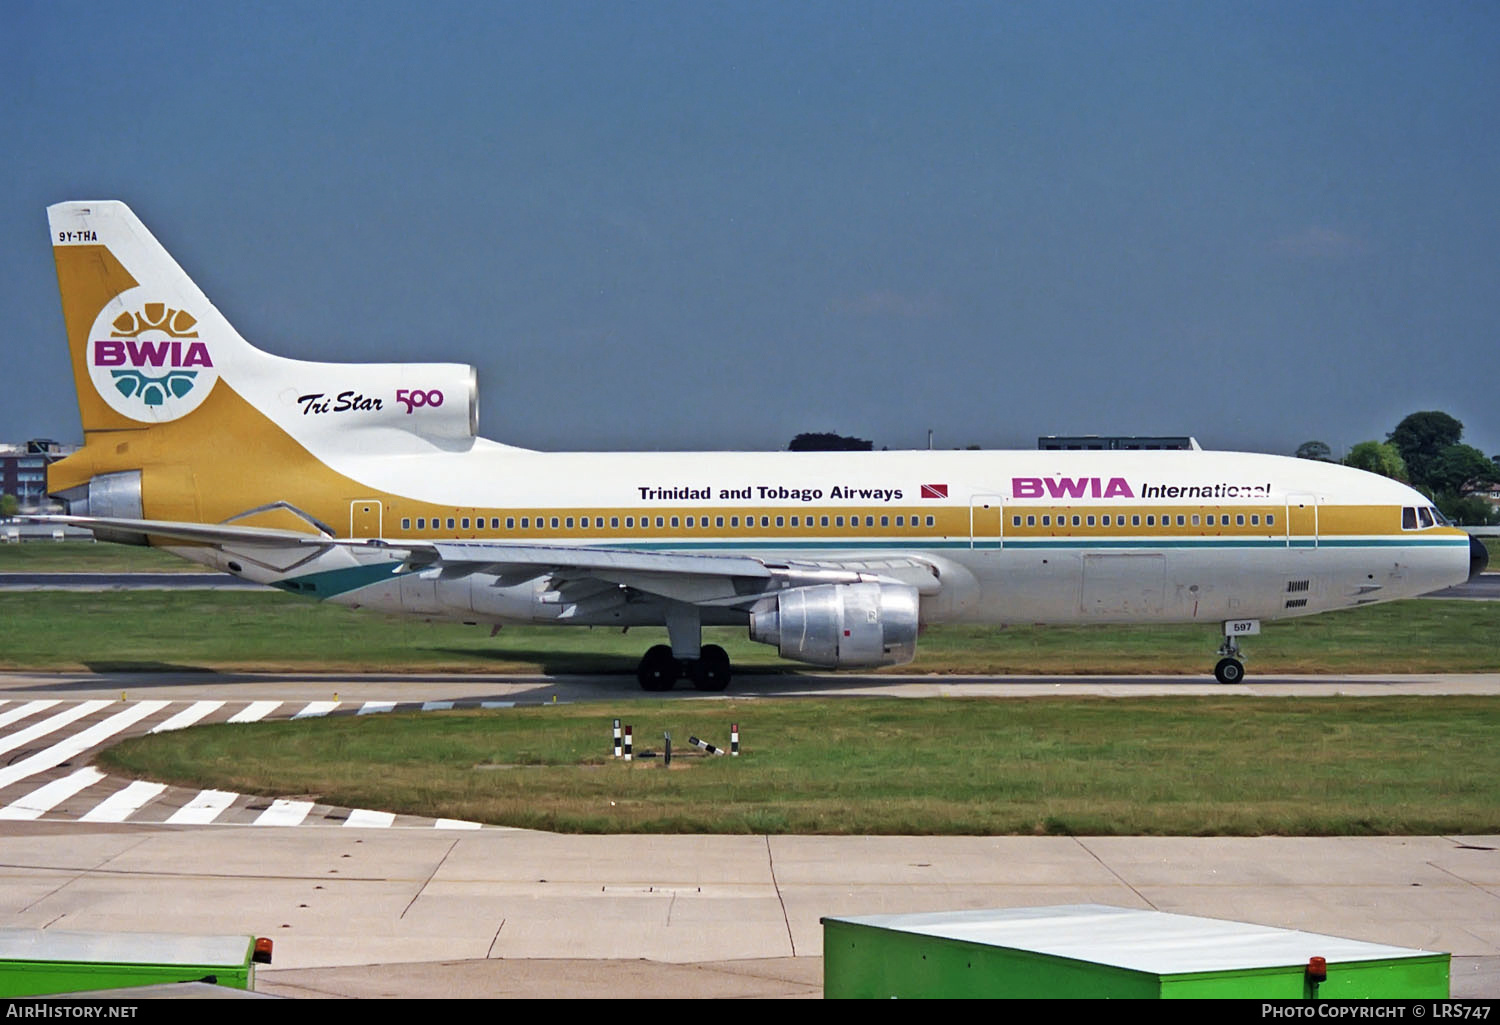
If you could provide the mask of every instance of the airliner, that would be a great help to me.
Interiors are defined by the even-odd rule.
[[[1214,676],[1225,684],[1244,678],[1242,640],[1268,621],[1408,597],[1459,583],[1485,567],[1485,548],[1445,521],[1426,497],[1399,482],[1339,465],[1271,455],[1209,451],[994,451],[543,453],[477,437],[478,383],[472,366],[444,363],[319,363],[274,356],[249,344],[121,201],[63,202],[47,210],[85,444],[48,468],[48,489],[67,513],[41,519],[87,527],[101,540],[160,546],[186,559],[300,596],[385,612],[487,625],[665,626],[669,642],[646,650],[636,674],[645,690],[668,690],[684,677],[700,691],[724,690],[732,668],[722,646],[702,643],[703,625],[737,625],[787,659],[830,669],[908,664],[927,624],[1203,623],[1220,642]]]

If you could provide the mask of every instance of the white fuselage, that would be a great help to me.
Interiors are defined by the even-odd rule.
[[[1195,451],[1152,452],[538,453],[477,440],[469,447],[392,456],[323,452],[324,462],[381,496],[374,512],[356,500],[338,531],[399,540],[486,539],[559,546],[586,545],[668,552],[747,553],[762,559],[813,562],[826,558],[911,582],[913,560],[933,566],[938,586],[921,588],[923,622],[1036,623],[1273,619],[1416,595],[1463,580],[1468,566],[1467,538],[1449,527],[1402,528],[1402,509],[1428,506],[1427,499],[1400,483],[1331,464],[1266,455]],[[542,583],[467,579],[446,584],[434,570],[431,578],[316,592],[337,601],[458,618],[615,624],[653,621],[599,595],[545,597]],[[375,550],[340,550],[290,571],[297,578],[398,557]],[[267,583],[285,578],[281,571],[266,571]]]

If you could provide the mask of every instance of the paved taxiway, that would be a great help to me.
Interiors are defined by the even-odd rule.
[[[1234,838],[566,836],[519,830],[449,830],[417,825],[358,830],[343,824],[185,826],[68,820],[65,805],[30,821],[0,821],[0,900],[12,925],[80,929],[255,933],[276,940],[276,964],[259,975],[261,991],[288,995],[817,996],[821,988],[821,915],[1094,902],[1236,919],[1455,953],[1454,994],[1500,996],[1500,837]],[[391,701],[630,701],[641,695],[628,678],[266,676],[204,673],[0,674],[0,713],[28,702],[108,702],[78,726],[153,701],[155,722],[169,719],[184,704],[218,699],[237,706],[280,700],[280,716],[337,700],[352,714]],[[808,676],[744,677],[735,697],[798,694],[958,695],[1224,693],[1228,689],[1194,679],[1163,677],[1097,679]],[[1269,677],[1234,690],[1253,694],[1500,693],[1500,676]],[[37,738],[2,756],[11,766],[38,755]],[[80,770],[86,751],[48,771],[55,777]]]
[[[1422,597],[1431,598],[1458,598],[1474,600],[1500,600],[1500,572],[1485,572],[1463,584],[1437,591]]]

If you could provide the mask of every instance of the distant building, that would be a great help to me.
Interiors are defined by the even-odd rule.
[[[1201,450],[1199,445],[1192,436],[1089,436],[1043,436],[1038,438],[1038,449],[1043,450]]]
[[[0,493],[14,495],[23,509],[34,509],[46,503],[46,468],[49,463],[56,461],[77,450],[79,446],[62,444],[48,439],[35,439],[19,444],[0,443]]]

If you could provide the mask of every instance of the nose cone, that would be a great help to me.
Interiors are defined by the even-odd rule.
[[[1489,561],[1489,556],[1487,548],[1480,539],[1470,535],[1470,561],[1469,580],[1473,581],[1479,574],[1485,571]]]

